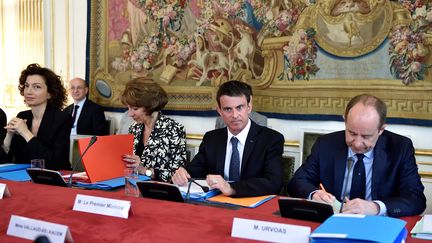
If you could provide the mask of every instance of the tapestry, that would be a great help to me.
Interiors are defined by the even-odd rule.
[[[90,98],[105,107],[124,108],[120,101],[120,96],[125,85],[130,79],[141,76],[151,78],[163,86],[169,96],[167,109],[182,111],[208,111],[216,108],[215,93],[219,84],[234,79],[252,85],[254,110],[279,117],[286,115],[296,115],[310,118],[314,116],[341,116],[350,98],[361,93],[371,93],[383,99],[388,106],[388,117],[427,120],[432,120],[432,76],[430,68],[432,61],[431,49],[432,37],[432,4],[426,0],[224,0],[217,1],[205,0],[89,0],[88,67],[88,78],[90,85]]]

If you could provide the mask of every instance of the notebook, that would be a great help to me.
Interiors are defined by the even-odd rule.
[[[96,141],[87,151],[81,159],[90,182],[94,183],[124,176],[125,165],[122,159],[125,154],[133,154],[133,134],[124,134],[120,135],[98,136]],[[81,157],[87,147],[91,139],[91,138],[78,139],[78,145]]]

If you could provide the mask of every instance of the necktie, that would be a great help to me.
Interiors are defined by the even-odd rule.
[[[350,199],[360,198],[361,199],[365,199],[366,183],[366,179],[364,163],[363,162],[364,154],[356,154],[357,158],[357,162],[354,167],[352,178],[352,181],[350,195]]]
[[[232,152],[229,170],[229,180],[232,181],[239,181],[240,179],[240,161],[239,152],[237,146],[237,145],[239,141],[236,137],[232,137],[230,141],[231,141],[232,147]]]
[[[77,112],[79,107],[80,106],[76,105],[75,104],[72,116],[73,120],[73,124],[75,124],[75,119],[76,121]]]

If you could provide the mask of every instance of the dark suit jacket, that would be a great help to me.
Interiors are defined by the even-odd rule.
[[[3,144],[3,140],[5,136],[7,131],[3,128],[6,126],[7,122],[7,118],[5,113],[0,107],[0,144]]]
[[[374,157],[372,169],[372,179],[371,192],[372,200],[380,200],[386,205],[388,216],[398,217],[421,214],[424,210],[426,206],[426,199],[423,192],[424,188],[420,180],[414,154],[414,150],[413,145],[410,139],[388,131],[384,131],[379,138],[374,148]],[[340,131],[322,136],[318,138],[312,149],[311,154],[306,161],[296,172],[288,186],[289,196],[307,198],[311,192],[318,189],[319,183],[323,183],[324,188],[339,200],[341,198],[341,194],[348,153],[348,148],[345,142],[345,135],[344,131]]]
[[[283,135],[271,129],[264,127],[258,125],[252,121],[249,133],[246,142],[243,153],[241,168],[241,181],[230,183],[233,188],[236,192],[236,197],[253,196],[275,194],[279,194],[283,181],[282,158],[284,139]],[[205,134],[198,153],[186,168],[190,175],[194,178],[204,177],[209,174],[218,174],[224,177],[224,170],[227,139],[227,128],[223,128],[208,132]]]
[[[55,170],[70,170],[69,153],[71,122],[72,120],[69,114],[63,112],[57,109],[47,106],[40,125],[37,135],[28,142],[26,142],[24,138],[17,134],[13,136],[8,156],[8,162],[21,163],[28,163],[29,165],[31,159],[45,159],[45,168]],[[33,116],[30,109],[19,113],[17,117],[27,120],[27,125],[29,129],[31,128]],[[3,149],[0,150],[4,153]]]
[[[88,99],[86,99],[83,106],[79,117],[77,123],[77,134],[94,135],[107,135],[106,122],[103,108],[99,105],[95,103]],[[65,112],[66,112],[72,116],[73,109],[75,104],[71,104],[65,108]]]

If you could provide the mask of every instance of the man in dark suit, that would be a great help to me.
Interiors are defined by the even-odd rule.
[[[385,131],[386,105],[379,98],[366,94],[355,96],[348,104],[345,113],[345,131],[341,131],[324,135],[318,138],[312,149],[311,154],[306,161],[296,172],[288,186],[289,196],[306,198],[331,203],[335,200],[344,201],[342,213],[349,213],[375,215],[386,215],[397,217],[422,214],[426,206],[426,199],[423,192],[424,188],[420,180],[414,154],[413,144],[409,138],[391,132]],[[322,182],[323,188],[318,187]]]
[[[252,90],[250,86],[238,81],[228,81],[220,86],[217,94],[218,112],[228,127],[210,131],[205,134],[198,153],[186,168],[181,167],[175,173],[172,179],[173,183],[179,185],[184,185],[188,183],[188,178],[194,178],[205,177],[210,187],[218,189],[225,195],[237,197],[254,196],[272,194],[278,194],[281,188],[283,179],[282,158],[284,139],[283,135],[271,129],[260,126],[250,120],[248,116],[252,109]]]
[[[87,84],[84,79],[79,78],[75,78],[70,81],[69,86],[69,90],[71,95],[74,100],[74,103],[65,108],[65,112],[71,114],[74,120],[73,127],[71,131],[71,135],[81,134],[90,135],[107,135],[107,132],[104,112],[102,107],[97,104],[86,98],[88,92],[88,88]]]

